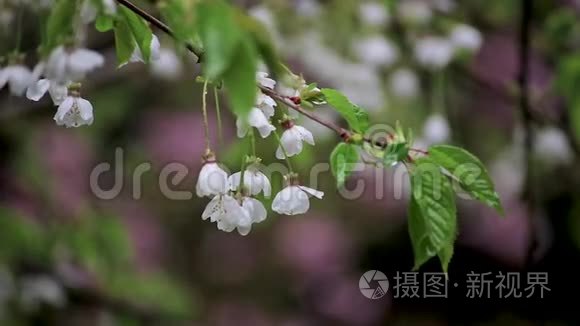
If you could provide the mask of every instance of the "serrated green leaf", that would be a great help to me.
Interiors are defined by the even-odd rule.
[[[326,99],[327,103],[331,106],[335,108],[338,113],[347,121],[351,129],[359,133],[364,133],[369,127],[369,120],[368,113],[361,108],[349,101],[348,98],[337,90],[325,88],[321,90]]]
[[[451,239],[438,253],[438,255],[441,265],[442,269],[444,273],[448,273],[448,270],[450,262],[454,253],[454,245],[455,239]]]
[[[95,23],[95,28],[100,32],[106,32],[111,30],[114,26],[114,21],[113,17],[106,15],[99,15],[96,20]]]
[[[411,172],[412,197],[409,212],[409,232],[415,257],[415,265],[413,269],[417,270],[428,260],[436,255],[440,257],[443,269],[446,270],[452,255],[449,246],[453,245],[457,231],[457,218],[454,192],[448,177],[444,175],[439,166],[428,158],[416,159],[414,168]]]
[[[201,2],[197,7],[198,15],[198,28],[204,48],[204,63],[203,67],[206,78],[212,80],[217,79],[228,70],[236,70],[236,66],[240,61],[239,55],[248,55],[246,54],[237,52],[244,47],[239,46],[244,40],[241,32],[235,21],[234,13],[231,7],[221,0]]]
[[[123,6],[119,6],[121,16],[124,20],[129,28],[134,39],[137,45],[141,52],[142,57],[145,62],[149,62],[151,57],[151,45],[153,37],[153,34],[149,26],[146,21],[133,12],[127,8]]]
[[[452,174],[454,179],[458,181],[461,187],[475,199],[480,201],[493,208],[499,213],[503,215],[503,210],[499,196],[495,190],[495,186],[482,162],[475,156],[464,149],[448,145],[434,145],[429,148],[429,158]]]
[[[236,62],[227,70],[223,76],[224,85],[227,91],[228,96],[231,108],[234,113],[239,116],[245,116],[251,109],[255,103],[257,91],[256,82],[256,75],[257,63],[255,50],[250,42],[241,42],[237,51]]]
[[[129,61],[136,46],[132,35],[129,27],[125,21],[118,21],[115,25],[114,33],[115,37],[115,48],[118,61],[119,65],[125,64]]]
[[[330,161],[331,171],[337,182],[337,187],[341,187],[344,183],[347,177],[351,174],[354,169],[354,165],[359,162],[359,155],[356,146],[351,144],[343,143],[339,143],[335,148],[331,154]]]
[[[53,6],[47,21],[45,44],[41,48],[47,53],[59,44],[72,37],[74,33],[74,29],[73,28],[75,15],[77,8],[77,1],[73,0],[57,0]]]

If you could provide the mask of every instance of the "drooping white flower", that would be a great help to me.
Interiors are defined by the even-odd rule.
[[[560,129],[553,127],[547,127],[538,131],[534,147],[535,153],[541,158],[549,162],[566,163],[573,161],[574,155],[564,132]]]
[[[271,185],[269,180],[266,175],[261,172],[256,164],[250,164],[244,172],[244,188],[249,194],[253,196],[257,195],[261,192],[263,192],[265,197],[270,197],[271,193]],[[228,180],[230,186],[230,190],[234,191],[239,189],[241,181],[241,172],[238,172],[231,175]]]
[[[276,84],[276,81],[270,78],[268,78],[268,74],[265,72],[257,72],[256,76],[257,82],[259,85],[265,88],[271,89],[275,89],[274,88]]]
[[[365,2],[360,5],[359,12],[360,17],[363,22],[368,25],[373,26],[383,26],[387,23],[389,19],[389,15],[384,4],[372,1],[370,2]]]
[[[378,35],[365,38],[354,42],[354,49],[358,57],[363,62],[375,66],[388,66],[392,64],[397,60],[399,55],[398,50],[395,45],[383,36]]]
[[[46,275],[41,275],[37,276],[29,276],[25,277],[21,280],[19,302],[23,308],[29,311],[36,311],[44,305],[47,305],[55,307],[62,307],[66,305],[67,299],[65,292],[61,285],[53,277]]]
[[[91,125],[93,122],[93,108],[90,102],[76,95],[66,96],[63,102],[59,106],[57,112],[54,117],[54,119],[59,126],[63,125],[67,127],[78,127],[84,125]]]
[[[256,108],[260,109],[269,120],[275,113],[275,108],[277,104],[275,100],[269,96],[259,91],[257,95],[256,104]]]
[[[104,58],[100,53],[88,49],[78,48],[70,50],[65,48],[64,46],[59,46],[52,51],[46,64],[46,77],[52,81],[63,84],[72,81],[77,81],[83,79],[86,74],[104,65]]]
[[[68,85],[52,81],[48,79],[40,79],[28,87],[26,94],[27,98],[34,101],[39,101],[46,93],[48,91],[54,104],[58,106],[64,101],[68,94]]]
[[[285,130],[280,140],[281,144],[277,147],[276,156],[279,159],[285,159],[284,150],[289,157],[299,154],[303,148],[303,141],[311,145],[315,145],[314,139],[312,133],[302,126],[294,125],[290,122],[291,126]]]
[[[475,51],[479,50],[481,46],[483,41],[481,33],[478,30],[471,26],[463,24],[460,24],[455,26],[451,32],[450,39],[453,45],[458,49],[462,49],[470,51]]]
[[[400,1],[397,6],[398,12],[402,20],[408,22],[416,24],[424,24],[429,22],[432,17],[432,11],[429,5],[426,1],[418,0],[408,0],[404,1]]]
[[[307,212],[310,206],[309,197],[312,196],[322,200],[324,193],[322,192],[308,187],[297,185],[290,185],[278,193],[274,199],[272,205],[272,209],[279,214],[294,215],[303,214]]]
[[[426,121],[423,127],[423,138],[431,144],[441,143],[447,141],[450,136],[450,128],[447,120],[442,114],[436,113],[430,116]]]
[[[183,63],[173,50],[165,48],[161,48],[160,51],[159,59],[152,61],[150,66],[151,72],[154,76],[167,80],[175,80],[181,75]]]
[[[250,232],[253,223],[259,223],[265,220],[267,216],[266,209],[260,201],[250,197],[244,197],[239,200],[228,194],[215,196],[206,207],[201,218],[205,220],[209,218],[211,222],[216,222],[218,229],[227,232],[231,232],[237,228],[238,233],[245,236]]]
[[[431,68],[438,69],[447,66],[453,57],[454,48],[452,43],[447,39],[439,37],[425,37],[425,38],[418,40],[415,45],[414,52],[416,60],[422,65],[427,68]]]
[[[237,129],[237,133],[238,137],[242,138],[246,136],[248,132],[251,127],[255,127],[259,132],[262,138],[268,137],[276,128],[269,122],[268,118],[264,112],[258,108],[252,108],[246,117],[238,117],[236,123]]]
[[[393,94],[401,98],[410,98],[416,96],[419,90],[419,81],[417,76],[412,70],[405,68],[400,68],[395,71],[391,74],[389,82],[389,86]]]
[[[15,65],[10,65],[1,70],[0,71],[0,89],[4,88],[4,86],[8,84],[11,94],[17,96],[22,96],[26,90],[33,80],[33,75],[31,70],[27,67],[23,65],[19,64],[13,64]]]
[[[198,179],[196,185],[196,193],[198,197],[213,196],[226,193],[228,189],[228,174],[216,163],[214,159],[209,159],[203,166],[199,174]]]

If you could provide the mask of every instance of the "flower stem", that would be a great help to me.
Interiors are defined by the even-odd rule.
[[[221,146],[224,144],[223,135],[222,123],[221,114],[220,104],[218,91],[217,87],[214,87],[214,99],[216,111],[216,115],[218,132],[218,141]]]
[[[242,158],[241,171],[240,184],[238,188],[238,193],[241,193],[243,196],[244,194],[244,187],[245,183],[244,182],[246,166],[247,157],[243,157],[245,158]]]
[[[208,81],[206,80],[203,85],[202,104],[203,119],[204,131],[205,142],[206,148],[206,152],[210,152],[211,151],[210,144],[209,131],[209,127],[207,111],[207,103],[206,99],[207,95],[207,89]]]
[[[255,158],[256,156],[256,149],[255,132],[253,128],[252,128],[249,134],[250,136],[251,148],[252,150],[252,154]]]
[[[280,137],[276,131],[274,131],[273,134],[274,134],[279,145],[283,153],[290,173],[294,172],[293,171],[292,165],[289,157],[286,150],[281,142],[281,141]]]
[[[17,15],[17,25],[15,51],[19,51],[21,47],[23,30],[23,14],[24,10],[22,4],[20,4],[19,6],[18,4]]]

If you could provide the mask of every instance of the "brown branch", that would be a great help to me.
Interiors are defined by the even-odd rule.
[[[342,138],[350,138],[351,134],[349,131],[331,122],[326,121],[315,115],[305,110],[298,104],[297,104],[288,97],[280,94],[271,89],[260,86],[259,87],[263,93],[281,102],[290,108],[294,110],[316,122],[330,129],[336,133]]]

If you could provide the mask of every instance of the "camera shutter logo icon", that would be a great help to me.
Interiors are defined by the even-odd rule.
[[[362,294],[366,297],[373,300],[382,298],[387,292],[389,288],[389,282],[385,274],[380,271],[376,270],[371,270],[364,273],[361,277],[359,281],[359,288]]]

